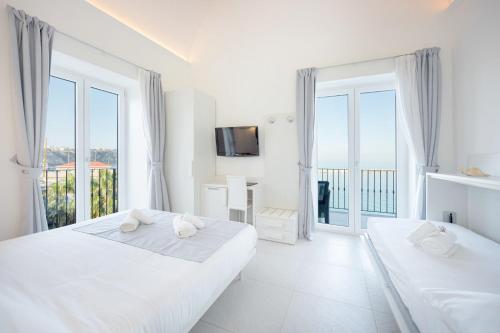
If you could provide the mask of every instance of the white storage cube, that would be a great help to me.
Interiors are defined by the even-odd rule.
[[[259,239],[274,241],[290,244],[296,244],[298,233],[298,226],[297,211],[284,209],[266,208],[256,214],[256,220],[255,224]]]

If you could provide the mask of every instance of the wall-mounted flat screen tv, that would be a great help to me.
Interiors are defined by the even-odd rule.
[[[259,151],[258,126],[243,126],[241,127],[225,127],[215,128],[217,152],[218,156],[259,156]]]

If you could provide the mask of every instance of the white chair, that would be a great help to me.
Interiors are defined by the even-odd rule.
[[[226,178],[228,189],[228,215],[231,220],[231,211],[237,211],[243,213],[243,222],[248,224],[247,217],[248,213],[247,212],[249,207],[251,207],[248,202],[247,193],[247,184],[245,176],[226,176]]]

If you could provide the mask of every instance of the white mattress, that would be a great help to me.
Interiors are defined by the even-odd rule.
[[[460,226],[446,223],[434,222],[438,225],[442,225],[456,233],[459,246],[454,255],[448,258],[431,255],[412,245],[404,238],[417,227],[418,220],[370,218],[368,224],[368,233],[377,252],[385,266],[393,283],[410,313],[415,323],[421,332],[500,332],[500,271],[500,245]]]
[[[75,226],[71,226],[0,242],[0,332],[172,332],[187,332],[248,262],[255,252],[256,232],[252,226],[248,226],[202,263],[193,262],[157,254],[138,248],[71,230]]]

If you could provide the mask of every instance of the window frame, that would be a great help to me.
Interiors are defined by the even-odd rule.
[[[348,213],[349,223],[349,227],[338,226],[333,224],[327,225],[322,224],[316,221],[318,229],[355,234],[362,234],[366,229],[362,229],[361,216],[361,196],[355,194],[361,192],[360,151],[360,97],[362,93],[387,91],[392,90],[396,92],[395,107],[396,126],[395,130],[396,158],[396,180],[397,184],[396,191],[396,218],[400,213],[400,195],[407,178],[407,171],[403,170],[408,161],[402,159],[407,154],[401,154],[401,150],[406,149],[400,139],[401,134],[398,113],[399,106],[397,98],[397,89],[394,73],[385,74],[347,79],[325,82],[316,88],[316,98],[344,95],[348,95],[348,118],[349,122],[348,127],[348,138],[349,198],[349,209]],[[315,147],[317,144],[317,135],[315,141]],[[318,158],[316,148],[316,162]]]
[[[71,71],[64,68],[53,66],[50,75],[66,80],[72,81],[76,83],[75,100],[75,130],[76,135],[75,144],[76,144],[75,151],[76,163],[75,196],[84,200],[76,199],[75,205],[76,209],[76,221],[78,222],[91,219],[90,202],[90,113],[89,105],[90,89],[94,88],[109,92],[117,95],[118,108],[117,113],[118,118],[117,123],[117,129],[118,135],[117,140],[118,168],[118,211],[125,209],[126,205],[126,151],[125,146],[126,142],[126,119],[125,108],[126,100],[125,89],[116,85],[105,82],[96,78]]]

